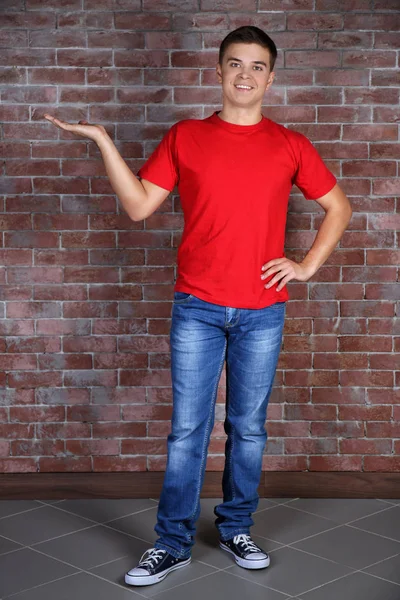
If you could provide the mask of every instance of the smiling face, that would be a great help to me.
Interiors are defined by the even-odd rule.
[[[267,49],[255,43],[234,43],[229,45],[225,52],[222,65],[218,63],[216,68],[218,80],[222,85],[223,99],[224,106],[229,105],[237,108],[241,107],[254,108],[258,106],[261,108],[264,94],[273,82],[274,76],[274,72],[270,70],[270,53]]]

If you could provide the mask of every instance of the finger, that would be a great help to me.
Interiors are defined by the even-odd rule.
[[[270,287],[279,281],[284,277],[286,276],[290,276],[290,273],[287,271],[280,271],[280,272],[276,274],[274,278],[265,285],[266,289]]]
[[[277,291],[280,291],[293,277],[289,275],[283,279],[277,287]]]
[[[70,127],[70,125],[69,124],[58,119],[49,115],[44,115],[46,119],[50,120],[52,122],[57,126],[63,129],[69,129]]]
[[[282,263],[283,262],[287,261],[287,258],[285,257],[282,258],[274,259],[266,263],[262,266],[262,270],[265,270],[272,266],[278,265]]]

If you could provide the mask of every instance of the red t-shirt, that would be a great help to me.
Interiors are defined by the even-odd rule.
[[[261,280],[261,266],[272,259],[284,257],[285,230],[289,195],[293,184],[297,185],[307,199],[317,199],[331,190],[336,182],[335,176],[330,172],[309,140],[303,135],[288,129],[263,116],[259,123],[252,125],[238,125],[222,120],[216,112],[204,119],[185,119],[172,126],[143,166],[138,170],[138,176],[171,191],[177,185],[184,217],[184,229],[177,257],[178,275],[174,290],[190,293],[205,301],[228,307],[258,309],[289,298],[287,287],[277,292],[277,283],[267,289],[264,284],[273,277]]]

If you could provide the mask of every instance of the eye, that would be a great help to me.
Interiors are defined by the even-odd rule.
[[[230,66],[237,65],[240,63],[232,62],[231,61]]]
[[[254,67],[260,70],[262,70],[262,67],[257,65]]]

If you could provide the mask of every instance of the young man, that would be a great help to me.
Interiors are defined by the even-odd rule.
[[[200,494],[204,478],[208,445],[213,426],[216,395],[222,368],[226,360],[227,387],[225,431],[227,436],[223,477],[223,502],[214,508],[221,549],[230,553],[239,566],[251,569],[266,568],[270,561],[268,554],[251,540],[252,515],[258,504],[258,489],[267,434],[265,430],[266,413],[279,355],[288,293],[286,283],[291,280],[307,281],[325,261],[337,244],[351,217],[350,203],[308,139],[275,123],[262,115],[261,108],[265,93],[273,83],[276,46],[269,36],[258,27],[246,26],[230,32],[222,42],[216,69],[218,80],[222,85],[223,108],[203,120],[187,119],[173,125],[138,173],[141,182],[132,174],[102,127],[87,124],[71,125],[46,116],[60,127],[94,139],[99,146],[114,190],[133,219],[140,220],[152,214],[177,184],[185,220],[182,241],[178,251],[178,278],[175,286],[170,338],[173,393],[172,429],[168,439],[167,463],[155,528],[158,538],[153,546],[143,554],[137,566],[124,575],[126,584],[141,586],[158,583],[169,573],[190,563],[196,523],[200,513]],[[307,199],[316,200],[327,212],[310,251],[299,264],[284,257],[285,227],[289,194],[293,184],[297,185]]]

